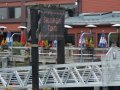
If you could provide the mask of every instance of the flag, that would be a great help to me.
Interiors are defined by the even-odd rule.
[[[94,46],[92,38],[90,38],[89,45],[90,48],[93,48]]]
[[[3,37],[1,44],[1,46],[5,45],[6,43]]]
[[[87,39],[86,37],[85,42],[85,46],[88,47],[89,47],[88,37]]]
[[[44,40],[44,45],[47,49],[49,47],[48,42],[48,40]]]
[[[39,40],[38,43],[38,44],[40,47],[44,47],[44,41],[43,40]]]
[[[26,40],[23,32],[21,32],[21,38],[20,42],[23,46],[24,45],[26,44]]]
[[[106,48],[107,46],[107,40],[106,42],[105,34],[102,32],[98,46],[102,48]]]
[[[6,39],[7,45],[7,46],[11,46],[12,44],[12,39],[10,31],[9,33],[8,31]]]
[[[82,37],[82,32],[79,38],[78,45],[80,48],[82,44],[82,47],[86,46],[85,45],[85,39],[86,38]]]
[[[52,43],[53,48],[54,47],[57,47],[57,40],[54,40]]]

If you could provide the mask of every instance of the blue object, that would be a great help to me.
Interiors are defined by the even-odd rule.
[[[7,43],[7,45],[8,47],[12,45],[12,39],[10,31],[9,33],[8,31],[6,39]]]
[[[98,46],[102,48],[106,48],[107,46],[107,40],[106,42],[105,34],[102,32]]]
[[[57,40],[54,40],[54,47],[57,47]]]

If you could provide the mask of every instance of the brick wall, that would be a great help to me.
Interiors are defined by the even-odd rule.
[[[82,11],[85,12],[103,12],[116,11],[120,11],[120,0],[82,0]]]

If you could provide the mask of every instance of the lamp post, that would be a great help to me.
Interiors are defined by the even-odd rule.
[[[28,27],[23,26],[19,26],[17,27],[21,30],[19,31],[23,31]],[[12,39],[12,43],[13,41],[13,39],[15,35],[20,35],[20,33],[13,33],[11,37]],[[13,52],[13,42],[11,46],[11,51]],[[12,52],[11,55],[13,61],[13,54]],[[14,61],[14,65],[15,67],[15,63]]]
[[[108,35],[108,48],[110,43],[110,38],[111,34],[118,33],[119,33],[120,25],[120,24],[113,24],[115,25],[111,25],[116,29],[116,32],[110,32]],[[119,35],[118,36],[119,38]]]

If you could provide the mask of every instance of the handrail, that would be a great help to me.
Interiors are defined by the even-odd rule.
[[[106,54],[107,56],[113,48],[114,47],[110,47],[110,48]]]

